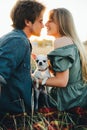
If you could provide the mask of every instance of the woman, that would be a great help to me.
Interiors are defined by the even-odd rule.
[[[47,28],[47,34],[55,37],[54,46],[54,50],[48,54],[48,58],[50,61],[51,66],[54,74],[54,77],[49,78],[39,82],[43,83],[41,84],[46,84],[46,86],[52,86],[52,88],[50,94],[50,106],[59,110],[63,111],[68,110],[74,107],[81,107],[85,108],[87,105],[87,62],[87,56],[83,45],[80,41],[78,37],[76,32],[74,23],[72,15],[67,9],[63,8],[56,8],[58,9],[54,9],[49,12],[49,19],[45,25]]]

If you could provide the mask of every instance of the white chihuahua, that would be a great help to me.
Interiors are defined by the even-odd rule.
[[[49,70],[48,60],[46,55],[41,54],[36,56],[36,61],[37,67],[34,73],[34,76],[39,79],[42,79],[43,81],[44,78],[49,77],[51,76]]]
[[[34,88],[35,92],[35,105],[34,103],[35,107],[35,110],[39,110],[37,109],[40,108],[40,105],[42,108],[43,104],[47,106],[48,107],[49,106],[48,103],[48,95],[47,95],[51,87],[46,87],[46,85],[39,85],[38,80],[39,79],[43,80],[44,79],[51,77],[50,71],[49,70],[48,59],[46,55],[40,54],[41,55],[37,55],[35,58],[36,63],[37,67],[34,73],[33,74],[34,78],[36,78],[37,82]]]

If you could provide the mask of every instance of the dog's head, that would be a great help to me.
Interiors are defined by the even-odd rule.
[[[35,61],[36,59],[36,63],[39,70],[46,70],[44,69],[48,68],[48,60],[46,55],[40,54],[41,55],[37,55]]]

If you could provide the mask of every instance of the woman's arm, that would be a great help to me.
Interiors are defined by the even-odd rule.
[[[55,76],[47,79],[46,82],[46,86],[59,87],[66,87],[68,82],[69,76],[69,69],[63,72],[56,72]],[[41,80],[40,83],[42,82]]]

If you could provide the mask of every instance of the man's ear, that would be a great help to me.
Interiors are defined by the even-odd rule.
[[[33,53],[31,54],[33,55],[31,55],[34,60],[36,60],[37,55]]]
[[[32,24],[32,22],[28,20],[25,20],[25,25],[27,26],[31,26]]]

